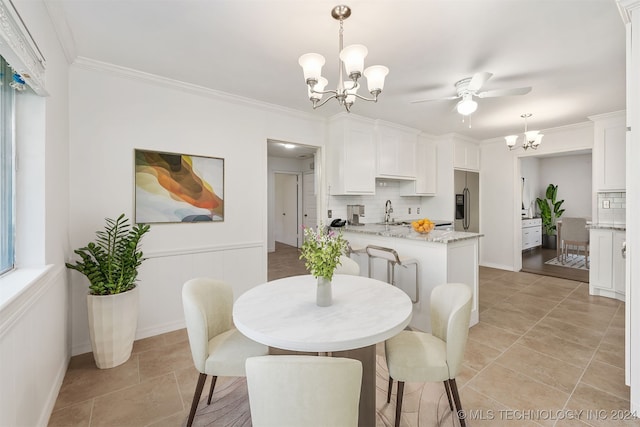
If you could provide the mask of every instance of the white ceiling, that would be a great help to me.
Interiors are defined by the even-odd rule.
[[[435,135],[453,132],[481,140],[520,132],[524,129],[523,113],[532,113],[529,129],[544,129],[587,121],[588,116],[625,109],[625,29],[614,0],[355,0],[347,2],[353,13],[344,25],[345,44],[365,44],[370,52],[364,65],[384,64],[391,69],[378,104],[357,101],[352,110],[355,114],[402,124]],[[336,87],[339,24],[329,14],[338,1],[309,0],[46,0],[71,60],[81,56],[327,117],[342,111],[334,100],[313,112],[297,57],[308,52],[322,53],[328,62],[322,72],[329,80],[329,87]],[[482,71],[494,73],[482,90],[532,86],[528,95],[480,99],[478,109],[465,124],[454,110],[455,100],[414,104],[409,101],[455,95],[454,82]]]

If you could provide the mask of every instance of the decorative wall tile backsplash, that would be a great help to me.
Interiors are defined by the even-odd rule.
[[[616,225],[626,225],[626,218],[625,214],[626,210],[626,192],[602,192],[597,194],[597,198],[598,224]]]

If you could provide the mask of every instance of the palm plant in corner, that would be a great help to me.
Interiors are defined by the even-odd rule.
[[[65,263],[66,267],[84,274],[89,279],[89,293],[87,297],[89,327],[94,358],[97,366],[101,369],[115,367],[127,361],[131,354],[138,319],[138,291],[136,284],[139,267],[144,260],[142,252],[139,248],[141,237],[151,229],[148,224],[136,224],[132,228],[125,214],[121,214],[117,219],[106,218],[105,230],[96,232],[96,240],[74,251],[81,259],[72,263]]]
[[[565,210],[561,207],[565,200],[557,200],[558,185],[549,184],[545,193],[545,199],[537,198],[536,203],[539,209],[542,220],[543,232],[543,248],[555,249],[557,248],[556,223],[557,219],[562,216]]]

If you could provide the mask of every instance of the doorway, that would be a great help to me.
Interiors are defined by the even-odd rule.
[[[318,180],[317,175],[318,171],[315,166],[317,155],[318,147],[309,146],[274,140],[267,140],[268,192],[268,252],[272,253],[276,251],[278,247],[296,250],[301,246],[303,237],[302,226],[316,226],[317,220],[319,198],[316,184]]]
[[[519,179],[518,187],[521,191],[517,199],[518,207],[517,211],[523,218],[538,217],[539,213],[536,202],[537,197],[544,199],[547,186],[553,184],[558,186],[558,200],[564,200],[562,207],[566,210],[559,220],[563,217],[584,217],[590,221],[594,207],[592,184],[592,155],[590,149],[540,155],[523,156],[518,159]],[[521,262],[521,271],[574,280],[588,283],[589,277],[589,271],[585,269],[579,269],[553,265],[553,261],[557,255],[557,250],[553,248],[545,248],[539,245],[532,248],[526,249],[517,248]]]

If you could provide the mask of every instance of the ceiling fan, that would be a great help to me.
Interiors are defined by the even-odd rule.
[[[460,80],[454,84],[458,95],[441,98],[431,99],[427,99],[411,101],[413,103],[427,102],[441,100],[448,100],[461,99],[456,106],[457,111],[464,116],[472,114],[477,108],[477,102],[472,98],[485,98],[506,96],[519,95],[525,95],[531,91],[531,87],[523,87],[519,88],[491,90],[479,92],[483,85],[491,78],[493,74],[488,72],[480,72],[475,74],[471,77]]]

